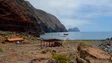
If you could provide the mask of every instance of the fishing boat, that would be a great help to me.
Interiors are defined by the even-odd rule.
[[[70,35],[68,33],[64,33],[63,35]]]

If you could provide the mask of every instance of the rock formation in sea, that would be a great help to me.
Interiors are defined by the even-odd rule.
[[[63,24],[61,24],[61,22],[54,16],[44,11],[34,8],[28,1],[24,0],[0,0],[0,30],[5,31],[11,31],[22,32],[26,32],[32,34],[40,34],[46,32],[65,32],[67,31]]]
[[[75,28],[70,28],[69,27],[68,32],[80,32],[79,28],[77,27],[73,27]]]

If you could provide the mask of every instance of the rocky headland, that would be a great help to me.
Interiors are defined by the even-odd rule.
[[[63,24],[62,25],[60,21],[59,20],[59,19],[52,15],[42,10],[34,8],[28,1],[24,0],[0,0],[0,30],[5,31],[11,31],[22,32],[26,32],[30,34],[35,34],[33,35],[37,34],[38,35],[45,32],[65,32],[67,31]]]

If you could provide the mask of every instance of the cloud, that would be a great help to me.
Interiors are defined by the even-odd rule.
[[[70,28],[71,26],[71,28],[84,25],[90,24],[94,24],[90,21],[77,19],[72,20],[74,19],[61,19],[63,20],[62,23],[64,20],[64,25],[68,27],[66,28]]]
[[[112,16],[112,0],[27,0],[30,1],[32,3],[35,8],[41,9],[45,11],[54,15],[59,18],[59,19],[67,28],[69,27],[73,27],[77,26],[78,27],[83,25],[92,24],[94,22],[93,19],[96,18],[103,16]]]

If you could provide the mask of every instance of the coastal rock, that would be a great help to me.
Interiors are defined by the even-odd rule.
[[[49,59],[47,63],[57,63],[59,62],[51,59]]]
[[[102,41],[98,41],[91,44],[93,46],[97,47],[110,54],[112,54],[112,40],[106,40]]]
[[[63,24],[61,24],[61,22],[54,16],[41,10],[37,9],[34,8],[28,1],[24,0],[0,0],[0,30],[5,31],[11,31],[22,32],[26,32],[32,34],[40,34],[46,32],[63,32],[67,31]]]
[[[95,47],[89,46],[82,44],[80,46],[79,44],[78,50],[80,54],[80,58],[84,59],[85,60],[89,63],[112,63],[111,57],[112,56],[108,54],[100,49]]]
[[[79,57],[76,58],[77,63],[89,63],[87,61]]]
[[[75,27],[74,28],[70,28],[69,27],[68,32],[80,32],[79,28]]]
[[[55,16],[45,12],[45,11],[37,9],[36,9],[35,13],[38,18],[41,22],[41,25],[43,26],[41,26],[44,30],[46,32],[66,32],[67,31],[64,26],[62,23],[61,25],[61,21],[60,23],[59,18],[58,20]]]

